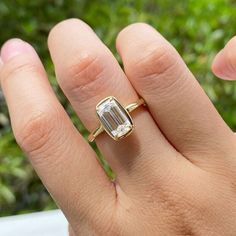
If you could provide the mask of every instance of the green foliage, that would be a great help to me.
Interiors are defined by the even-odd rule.
[[[211,62],[214,56],[235,33],[236,17],[236,2],[232,0],[187,0],[112,0],[54,0],[46,1],[40,0],[36,1],[18,0],[1,0],[0,5],[0,44],[4,43],[8,38],[19,37],[33,44],[41,57],[48,73],[50,81],[61,102],[77,127],[85,136],[87,133],[58,87],[54,77],[53,66],[50,59],[46,43],[49,30],[59,21],[72,17],[81,18],[91,25],[100,37],[112,50],[119,60],[114,46],[117,33],[128,24],[139,21],[144,21],[154,26],[175,46],[199,81],[226,121],[232,128],[236,130],[236,111],[234,107],[236,100],[236,87],[234,82],[225,82],[217,80],[212,74],[210,68]],[[6,106],[0,92],[0,216],[54,208],[55,205],[42,185],[14,140],[11,130]],[[104,164],[106,169],[110,173],[107,164]]]

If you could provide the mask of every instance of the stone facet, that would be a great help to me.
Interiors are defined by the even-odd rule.
[[[105,130],[113,139],[117,140],[127,135],[132,131],[133,125],[132,119],[128,113],[114,97],[108,97],[99,103],[96,108],[97,114]]]

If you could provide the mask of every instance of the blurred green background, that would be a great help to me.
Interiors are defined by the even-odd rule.
[[[213,57],[236,32],[236,1],[231,0],[158,0],[67,0],[29,1],[25,0],[0,0],[0,44],[12,37],[19,37],[33,44],[41,57],[48,73],[50,81],[63,105],[80,131],[86,136],[86,132],[55,82],[53,67],[47,49],[47,36],[50,29],[58,22],[66,18],[75,17],[81,18],[91,25],[100,37],[112,50],[117,57],[114,46],[114,42],[117,34],[121,29],[132,22],[143,21],[151,24],[159,31],[176,47],[219,111],[231,128],[236,129],[236,86],[234,82],[224,82],[214,78],[210,68]],[[2,94],[0,90],[0,216],[18,214],[55,208],[55,205],[37,177],[23,154],[17,145],[12,134],[7,109]]]

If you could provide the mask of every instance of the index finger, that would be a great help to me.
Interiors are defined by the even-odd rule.
[[[103,170],[96,159],[96,154],[84,140],[72,124],[53,92],[47,80],[45,71],[36,53],[30,45],[20,40],[11,40],[4,45],[1,51],[1,56],[3,63],[0,70],[0,80],[8,105],[15,137],[28,156],[32,164],[43,182],[47,188],[64,212],[74,229],[81,219],[88,221],[94,220],[95,217],[100,217],[100,214],[94,214],[95,208],[103,214],[113,200],[115,196],[114,186],[108,179]]]

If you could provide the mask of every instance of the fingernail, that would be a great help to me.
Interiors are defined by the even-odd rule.
[[[10,59],[18,55],[27,53],[35,53],[34,50],[31,45],[27,43],[20,39],[10,39],[2,46],[1,51],[1,56],[0,54],[3,63],[7,62]]]

